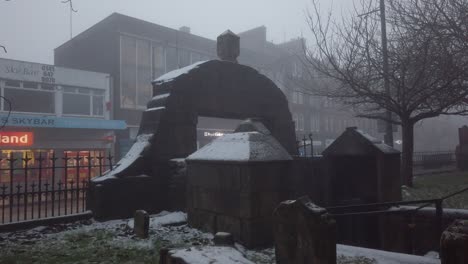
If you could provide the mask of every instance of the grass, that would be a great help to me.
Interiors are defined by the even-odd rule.
[[[6,245],[2,245],[0,263],[158,263],[159,255],[158,255],[161,244],[156,240],[148,247],[129,246],[124,243],[116,242],[114,232],[107,230],[92,230],[88,231],[84,231],[65,233],[61,239],[57,239],[57,237],[38,240],[31,240],[30,244],[17,243]]]
[[[468,172],[450,172],[448,173],[436,174],[419,176],[414,179],[414,184],[413,188],[403,187],[403,200],[415,200],[439,198],[462,189],[468,187]],[[449,208],[468,209],[468,191],[467,191],[444,201],[443,208]]]

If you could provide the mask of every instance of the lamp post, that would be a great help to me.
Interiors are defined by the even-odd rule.
[[[381,26],[382,50],[383,64],[384,84],[384,88],[387,95],[389,99],[391,98],[390,87],[388,75],[388,57],[387,36],[386,27],[385,8],[385,4],[384,0],[380,0],[380,10]],[[389,146],[393,147],[393,130],[392,123],[388,120],[391,120],[392,116],[391,112],[388,109],[385,114],[387,121],[386,121],[384,141]]]

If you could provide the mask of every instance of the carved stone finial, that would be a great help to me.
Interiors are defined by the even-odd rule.
[[[237,63],[237,57],[239,56],[240,52],[240,37],[235,34],[232,31],[228,30],[223,33],[217,37],[217,53],[218,57],[222,60],[229,61],[236,63]]]

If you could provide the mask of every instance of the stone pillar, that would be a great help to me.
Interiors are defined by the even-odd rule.
[[[309,198],[307,196],[294,200],[283,201],[276,209],[273,215],[273,226],[275,241],[276,264],[336,264],[336,244],[337,230],[336,223],[326,211],[325,209],[317,206],[311,202]]]
[[[134,219],[134,233],[140,238],[147,238],[149,234],[149,216],[147,212],[143,210],[138,210],[135,212]]]
[[[237,57],[239,56],[240,52],[240,37],[235,34],[232,31],[228,30],[223,33],[217,37],[217,54],[220,59],[223,60],[232,62],[237,63]]]
[[[442,234],[440,244],[440,252],[441,264],[464,264],[468,263],[468,220],[455,220]]]

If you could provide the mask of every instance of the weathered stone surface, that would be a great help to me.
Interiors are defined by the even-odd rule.
[[[440,252],[441,264],[464,264],[468,263],[468,220],[455,220],[442,234],[440,244]]]
[[[138,210],[135,212],[134,219],[134,232],[138,237],[143,238],[147,238],[149,234],[149,216],[147,212],[143,210]]]
[[[234,244],[234,239],[232,235],[232,234],[225,232],[217,232],[214,237],[213,240],[214,244],[218,246],[233,246]]]
[[[217,54],[220,59],[228,61],[237,63],[237,57],[239,56],[240,52],[240,37],[235,34],[232,31],[228,30],[223,33],[217,37]]]
[[[159,264],[194,264],[211,263],[234,264],[255,264],[248,260],[238,251],[232,247],[218,246],[206,246],[204,247],[196,247],[177,249],[170,250],[163,253],[161,258]]]
[[[336,223],[324,209],[313,204],[308,197],[303,197],[296,200],[290,200],[282,202],[275,211],[273,217],[273,225],[275,244],[276,263],[281,264],[336,264],[336,238],[337,232]]]
[[[221,60],[213,60],[204,62],[171,72],[153,82],[153,98],[148,104],[148,109],[143,113],[137,142],[127,156],[117,163],[114,169],[92,180],[89,190],[87,207],[97,216],[104,218],[131,217],[135,209],[140,209],[143,203],[150,203],[143,208],[151,212],[170,209],[168,187],[171,171],[167,163],[173,158],[184,158],[196,151],[197,125],[198,116],[215,116],[223,118],[243,119],[253,117],[261,118],[263,125],[290,155],[297,154],[295,139],[294,125],[285,95],[272,81],[251,67]],[[239,180],[232,177],[231,182],[225,181],[212,183],[236,186]],[[139,188],[135,195],[128,187],[127,180]],[[152,185],[147,184],[147,179],[136,178],[141,175],[151,176]],[[103,185],[104,192],[100,195],[95,185]],[[206,186],[211,183],[208,178],[203,182]]]

